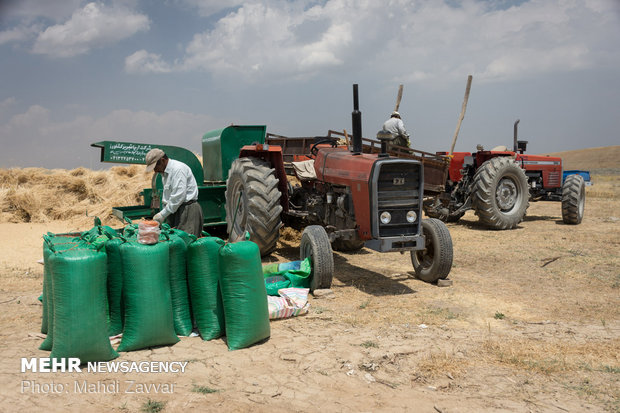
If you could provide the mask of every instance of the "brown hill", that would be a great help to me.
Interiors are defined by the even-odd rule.
[[[616,146],[600,147],[568,151],[549,153],[545,155],[562,157],[563,161],[563,166],[564,170],[578,169],[583,170],[588,170],[596,172],[603,170],[616,170],[620,171],[620,145]]]

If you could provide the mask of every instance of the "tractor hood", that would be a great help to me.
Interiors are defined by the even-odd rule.
[[[318,153],[314,165],[317,177],[319,180],[335,184],[351,186],[354,183],[368,185],[370,175],[373,165],[377,160],[377,154],[364,154],[354,155],[345,148],[322,148]]]

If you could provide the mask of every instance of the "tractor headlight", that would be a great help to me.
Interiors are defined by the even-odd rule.
[[[406,219],[409,223],[413,223],[416,221],[417,217],[417,215],[415,211],[408,211],[406,215]]]
[[[382,212],[380,216],[380,220],[382,224],[389,224],[391,221],[391,215],[389,212],[385,211],[383,212]]]

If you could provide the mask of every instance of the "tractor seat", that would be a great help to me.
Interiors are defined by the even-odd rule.
[[[304,181],[309,181],[316,180],[317,176],[314,167],[314,160],[313,159],[304,161],[296,162],[292,162],[295,172],[299,180]]]

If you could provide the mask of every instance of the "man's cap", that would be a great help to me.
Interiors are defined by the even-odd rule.
[[[395,116],[400,118],[400,115],[398,111],[393,111],[391,115],[391,117],[394,117]]]
[[[145,158],[146,168],[146,172],[150,172],[154,170],[156,163],[165,155],[164,151],[158,148],[153,148],[155,149],[151,149],[146,155]]]

